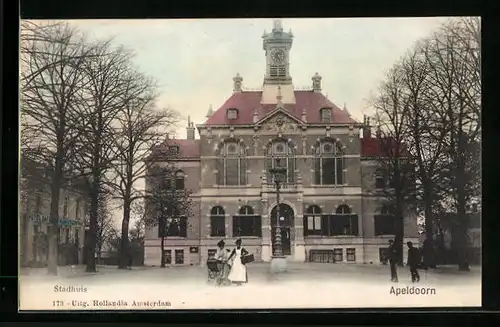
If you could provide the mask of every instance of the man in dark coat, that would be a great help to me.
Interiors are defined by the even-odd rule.
[[[393,240],[389,240],[388,257],[390,266],[391,276],[391,281],[396,282],[398,282],[398,278],[396,265],[397,261],[397,252]]]
[[[420,278],[419,274],[417,269],[421,261],[419,249],[414,247],[413,246],[412,242],[407,242],[408,250],[408,265],[410,268],[410,270],[412,282],[419,282]]]

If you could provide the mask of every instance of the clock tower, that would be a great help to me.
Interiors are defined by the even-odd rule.
[[[266,72],[264,80],[263,94],[261,103],[277,103],[276,99],[279,86],[283,103],[295,103],[292,81],[289,70],[289,53],[292,45],[293,35],[291,31],[285,33],[282,26],[282,21],[276,18],[273,22],[273,30],[269,33],[264,32],[263,39],[263,49],[265,50],[266,62]]]

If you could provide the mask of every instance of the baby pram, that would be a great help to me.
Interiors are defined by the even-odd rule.
[[[217,285],[221,285],[223,276],[224,268],[224,263],[221,261],[214,258],[210,258],[207,260],[208,278],[208,282],[215,281]]]

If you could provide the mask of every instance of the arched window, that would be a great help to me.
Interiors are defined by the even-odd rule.
[[[246,206],[242,206],[239,211],[239,215],[254,215],[254,211],[253,211],[252,207],[245,205]]]
[[[307,208],[306,213],[304,216],[304,236],[315,235],[322,235],[322,221],[321,208],[316,205],[312,205]]]
[[[349,206],[342,204],[337,207],[334,214],[328,217],[329,231],[329,235],[345,235],[356,236],[359,234],[358,221],[358,215],[354,214]]]
[[[175,189],[178,190],[183,190],[185,187],[185,175],[183,171],[180,170],[176,172],[175,177]]]
[[[210,223],[211,229],[210,236],[217,237],[223,237],[226,235],[225,228],[225,213],[224,209],[220,206],[216,206],[211,209],[210,216]]]
[[[274,184],[274,176],[268,170],[272,168],[282,167],[286,169],[286,175],[281,177],[282,184],[291,184],[295,183],[296,179],[295,168],[296,170],[295,154],[295,150],[294,146],[290,142],[280,139],[278,139],[269,144],[266,155],[266,169],[268,176],[267,180],[269,184]]]
[[[218,185],[246,185],[246,153],[244,144],[234,141],[227,141],[222,144],[219,150],[218,175]]]
[[[259,237],[262,235],[261,230],[261,216],[255,214],[253,208],[247,205],[241,207],[237,215],[233,217],[233,237],[246,237],[250,236]]]
[[[374,215],[374,232],[376,236],[389,235],[395,235],[395,226],[394,215],[392,214],[390,206],[386,204],[380,208],[380,214]]]
[[[320,185],[340,185],[344,184],[344,162],[343,153],[339,143],[331,141],[322,141],[315,148],[314,168],[315,174],[315,184]]]
[[[340,215],[344,215],[351,214],[351,210],[349,206],[345,205],[339,205],[336,210],[336,214]]]

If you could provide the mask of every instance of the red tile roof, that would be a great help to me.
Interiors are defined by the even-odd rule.
[[[258,108],[259,120],[277,108],[275,104],[266,105],[261,105],[262,91],[244,91],[240,93],[235,93],[217,110],[213,114],[205,123],[205,125],[241,125],[253,123],[253,112]],[[319,110],[327,107],[332,109],[332,123],[342,124],[355,123],[359,123],[348,115],[348,113],[335,105],[322,94],[314,91],[295,91],[296,104],[285,104],[284,107],[297,119],[301,120],[303,109],[306,109],[306,115],[307,123],[321,123],[321,118]],[[238,108],[238,119],[228,120],[226,111],[230,108]]]
[[[200,140],[196,139],[167,139],[161,144],[153,148],[150,158],[159,157],[165,156],[166,157],[170,157],[169,152],[169,146],[179,146],[179,155],[175,158],[179,160],[186,159],[200,159]]]
[[[388,156],[387,149],[381,149],[381,141],[385,141],[389,139],[386,138],[380,139],[371,137],[369,138],[361,138],[361,155],[364,157],[375,157]],[[396,149],[396,144],[395,140],[392,140],[391,145],[391,149]],[[403,155],[406,150],[403,146],[400,150]]]

